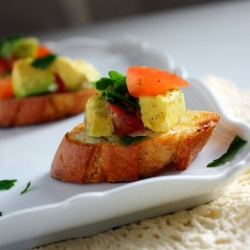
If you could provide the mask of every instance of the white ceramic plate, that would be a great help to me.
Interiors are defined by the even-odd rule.
[[[117,226],[151,217],[168,213],[205,203],[217,198],[224,192],[224,188],[245,170],[250,158],[250,147],[249,143],[239,151],[233,160],[218,168],[206,168],[207,164],[224,153],[236,134],[249,141],[250,137],[249,127],[230,120],[223,111],[216,99],[202,83],[195,79],[188,78],[184,69],[176,66],[173,60],[167,53],[153,49],[145,43],[130,37],[113,42],[102,41],[83,38],[77,38],[66,40],[56,43],[49,43],[57,52],[75,58],[83,58],[92,63],[100,70],[104,77],[110,69],[125,73],[127,66],[132,65],[147,65],[162,68],[174,72],[186,78],[192,86],[184,89],[187,107],[191,109],[218,111],[221,115],[221,120],[213,136],[203,150],[193,162],[187,170],[179,172],[169,170],[156,177],[131,183],[115,184],[104,183],[94,184],[77,184],[65,183],[52,179],[49,173],[52,160],[55,152],[64,134],[83,120],[83,114],[61,121],[41,125],[8,129],[0,129],[0,179],[17,179],[15,186],[9,190],[0,192],[0,211],[4,214],[0,218],[0,249],[24,249],[69,238],[92,235]],[[19,194],[30,180],[31,186],[28,192],[22,195]]]

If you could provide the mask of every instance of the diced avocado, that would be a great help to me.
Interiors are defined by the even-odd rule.
[[[0,54],[1,56],[6,58],[9,57],[21,58],[28,57],[34,57],[36,56],[37,50],[39,43],[38,39],[33,37],[26,38],[18,37],[9,39],[2,44]]]
[[[156,132],[166,132],[170,129],[177,124],[179,119],[186,110],[184,96],[183,92],[179,89],[169,90],[165,95],[145,96],[139,97],[139,104],[141,108],[141,116],[144,126]]]
[[[106,100],[99,95],[101,94],[95,94],[95,95],[91,97],[88,101],[86,105],[85,119],[86,129],[88,133],[89,136],[96,137],[103,137],[101,136],[107,137],[112,135],[114,130],[114,126],[112,120],[108,107],[108,104]]]
[[[81,59],[82,60],[79,59],[75,60],[74,61],[75,67],[85,76],[88,82],[95,81],[99,79],[100,77],[100,72],[96,70],[96,68],[91,64]]]
[[[16,45],[14,46],[13,55],[14,56],[18,58],[31,57],[35,57],[37,52],[37,50],[39,43],[38,39],[33,37],[29,37],[31,38],[22,38],[16,42]]]
[[[52,64],[50,69],[55,73],[58,74],[66,86],[69,90],[75,90],[79,89],[81,85],[85,82],[93,79],[96,80],[97,76],[94,75],[98,73],[95,69],[90,67],[87,63],[82,62],[79,60],[75,60],[75,61],[65,57],[57,57],[53,63]],[[90,72],[87,71],[91,68]]]
[[[53,73],[49,70],[43,70],[34,68],[31,64],[32,63],[34,59],[32,58],[25,58],[23,59],[19,59],[14,65],[12,72],[12,80],[14,95],[17,97],[25,97],[31,95],[43,94],[48,92],[52,92],[57,90],[58,86],[55,80]]]

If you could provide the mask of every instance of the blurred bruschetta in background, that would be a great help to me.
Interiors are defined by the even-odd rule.
[[[19,126],[42,123],[55,120],[60,119],[77,114],[85,110],[85,106],[87,101],[96,91],[89,82],[98,79],[100,73],[91,64],[79,59],[75,60],[55,54],[50,48],[40,44],[37,38],[33,37],[24,38],[19,36],[10,38],[0,43],[0,127],[6,127]]]

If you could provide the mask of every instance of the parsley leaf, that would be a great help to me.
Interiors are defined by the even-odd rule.
[[[118,72],[114,71],[109,71],[108,73],[110,77],[114,82],[119,80],[125,78],[125,76]]]
[[[141,109],[140,108],[139,104],[134,101],[127,98],[120,94],[115,92],[116,91],[104,91],[102,95],[103,99],[104,98],[108,101],[115,104],[118,102],[122,102],[130,104],[131,106],[137,109]]]
[[[113,90],[118,93],[125,95],[127,92],[126,77],[120,73],[115,71],[108,71],[109,77],[103,77],[96,81],[90,83],[98,90],[105,90],[110,89],[108,90]]]
[[[128,91],[126,83],[126,78],[124,77],[118,80],[114,83],[114,91],[123,95],[125,95]]]
[[[102,97],[108,101],[123,109],[128,110],[128,109],[125,104],[125,109],[123,103],[128,104],[135,109],[140,109],[140,107],[136,99],[129,94],[126,82],[126,76],[118,72],[114,71],[109,71],[108,73],[109,77],[103,77],[96,81],[90,83],[98,90],[103,91],[102,93]]]
[[[120,141],[120,145],[124,146],[129,145],[133,143],[135,143],[143,140],[147,138],[147,136],[139,136],[133,137],[125,135],[126,136],[123,136],[121,137],[119,143]]]
[[[29,187],[30,187],[31,183],[32,182],[28,182],[25,189],[19,194],[23,194],[27,192]]]
[[[241,147],[242,147],[248,142],[244,140],[237,135],[236,135],[233,140],[229,146],[229,147],[226,153],[221,156],[220,158],[216,159],[207,165],[207,167],[216,167],[225,163],[234,157]]]
[[[35,68],[39,69],[43,69],[43,70],[47,68],[56,58],[57,56],[54,54],[49,54],[42,57],[36,58],[32,63],[31,65]]]
[[[13,184],[18,180],[1,180],[0,183],[0,190],[8,190],[15,185]]]
[[[100,90],[104,90],[108,88],[108,86],[110,86],[114,84],[113,80],[109,78],[105,77],[104,77],[99,80],[93,83],[92,83],[96,89]]]

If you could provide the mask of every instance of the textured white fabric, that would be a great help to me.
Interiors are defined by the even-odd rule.
[[[52,244],[34,249],[47,250],[83,250],[91,249],[138,250],[136,249],[144,250],[155,249],[160,250],[183,249],[224,249],[250,249],[250,168],[247,172],[234,182],[229,185],[225,194],[213,202],[199,206],[189,210],[184,210],[168,215],[162,216],[121,227],[115,230],[110,230],[101,234],[85,238],[81,238]],[[236,119],[241,121],[250,123],[250,105],[248,101],[250,98],[250,91],[240,91],[228,80],[210,75],[202,79],[219,97],[224,107],[230,115]]]
[[[220,99],[223,106],[228,113],[230,115],[237,120],[242,122],[246,122],[250,124],[250,90],[240,90],[230,81],[226,79],[220,77],[216,77],[212,75],[207,75],[209,76],[204,76],[202,79],[213,91]]]

